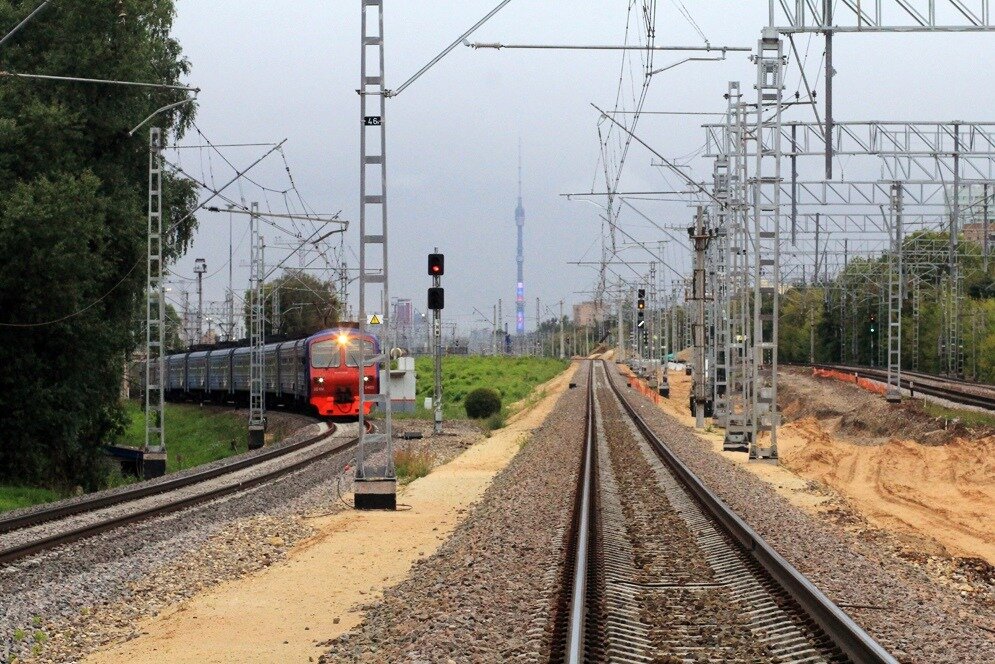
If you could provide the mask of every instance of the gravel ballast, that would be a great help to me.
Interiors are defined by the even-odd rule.
[[[584,389],[565,391],[552,412],[505,469],[496,478],[462,524],[436,553],[416,564],[405,581],[387,590],[382,600],[370,606],[360,627],[329,643],[323,662],[468,662],[543,661],[548,657],[552,617],[564,555],[564,534],[569,525],[584,432]],[[582,385],[588,371],[582,368],[573,380]]]
[[[345,450],[270,483],[170,515],[142,522],[23,560],[0,570],[0,664],[5,664],[17,656],[17,662],[76,662],[98,649],[140,636],[141,621],[176,607],[185,600],[224,581],[235,579],[282,561],[292,547],[315,534],[309,519],[350,508],[340,496],[351,491],[351,469],[355,464],[355,450]],[[448,435],[416,441],[427,447],[435,464],[484,439],[476,425],[462,422],[448,425]],[[359,430],[355,423],[338,423],[335,440],[354,438]],[[278,446],[315,434],[315,427],[304,427]],[[401,430],[424,427],[418,420],[394,428]],[[232,462],[236,457],[210,465]]]
[[[625,382],[609,364],[609,373],[647,422],[704,483],[711,488],[779,552],[851,616],[900,661],[930,663],[995,662],[995,616],[988,602],[937,584],[922,568],[877,545],[875,540],[815,518],[787,502],[763,480],[715,454],[707,443],[633,390],[626,390]]]

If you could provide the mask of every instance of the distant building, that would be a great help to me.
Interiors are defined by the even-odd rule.
[[[976,223],[968,223],[963,226],[963,240],[974,243],[980,245],[984,245],[984,224],[980,222]],[[989,226],[989,247],[995,248],[995,223],[990,219]]]
[[[573,304],[573,320],[575,325],[582,327],[590,326],[605,320],[604,311],[604,305],[599,306],[598,302],[590,301]]]

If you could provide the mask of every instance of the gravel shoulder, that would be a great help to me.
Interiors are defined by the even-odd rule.
[[[821,518],[791,503],[763,477],[715,452],[708,437],[702,437],[633,390],[629,390],[629,397],[650,424],[695,473],[781,553],[903,662],[942,663],[995,662],[995,605],[992,601],[992,581],[982,568],[976,577],[961,565],[956,567],[952,581],[944,583],[936,574],[945,566],[932,563],[936,557],[904,552],[887,534],[870,526],[858,515],[830,495],[822,504],[823,513],[836,518]],[[773,468],[756,463],[751,468]],[[617,372],[609,371],[618,380]]]

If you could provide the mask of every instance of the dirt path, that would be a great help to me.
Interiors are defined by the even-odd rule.
[[[96,653],[85,661],[90,663],[141,662],[199,663],[210,662],[316,662],[322,651],[317,642],[338,636],[361,622],[363,614],[359,604],[379,599],[384,589],[404,579],[415,561],[434,552],[463,518],[469,505],[479,498],[496,474],[507,465],[519,449],[521,440],[544,421],[575,372],[576,366],[536,389],[546,395],[510,418],[507,426],[451,461],[403,488],[398,500],[412,508],[395,512],[346,512],[315,520],[319,533],[292,550],[286,561],[254,575],[221,585],[142,625],[140,638]]]
[[[873,525],[898,535],[923,539],[950,555],[982,558],[995,565],[995,437],[956,438],[945,444],[921,444],[913,440],[899,440],[888,435],[894,429],[920,433],[935,427],[898,414],[879,397],[842,384],[791,375],[783,376],[811,413],[826,410],[824,418],[806,416],[781,426],[778,437],[781,464],[749,463],[745,454],[722,452],[722,431],[718,429],[695,432],[711,445],[714,451],[764,479],[794,504],[815,513],[836,507],[831,495],[810,482],[817,481],[835,491]],[[687,406],[691,379],[682,373],[670,372],[671,399],[659,399],[660,408],[692,429],[695,422]],[[924,437],[936,440],[937,436],[926,433]],[[798,408],[793,403],[785,415]]]

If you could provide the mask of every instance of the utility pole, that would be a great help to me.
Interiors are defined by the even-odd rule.
[[[164,351],[165,317],[165,273],[162,232],[162,134],[160,128],[152,127],[150,131],[149,156],[149,182],[146,302],[146,373],[145,406],[145,443],[142,460],[144,478],[151,478],[165,474],[167,456],[164,425],[165,355]]]
[[[250,208],[250,331],[250,387],[248,433],[248,449],[258,449],[264,447],[266,422],[265,417],[264,362],[263,353],[264,340],[263,279],[264,275],[263,258],[263,241],[260,234],[259,206],[257,202],[252,202]]]
[[[384,43],[384,15],[383,0],[361,0],[362,26],[361,30],[360,125],[360,255],[359,278],[359,330],[361,335],[370,334],[367,299],[370,294],[375,308],[389,306],[387,177],[386,160],[386,101]],[[388,356],[367,357],[365,345],[361,344],[361,366],[357,379],[360,439],[357,452],[354,486],[354,504],[357,509],[396,509],[396,477],[393,454],[392,418]],[[366,394],[364,366],[370,361],[373,367],[387,366],[380,394]],[[366,431],[365,424],[367,403],[382,408],[383,421],[377,431]],[[381,449],[384,455],[367,456]],[[386,317],[387,311],[381,310],[379,314]]]
[[[691,299],[696,303],[693,330],[694,356],[693,363],[693,409],[696,420],[696,428],[703,429],[706,412],[710,416],[711,406],[705,372],[705,340],[706,326],[705,315],[707,294],[706,289],[705,254],[712,238],[711,234],[704,227],[704,209],[699,205],[694,227],[689,229],[689,234],[693,242],[695,253],[695,258]]]
[[[498,318],[498,305],[493,305],[492,331],[491,340],[491,355],[496,357],[497,353]]]
[[[565,343],[564,320],[564,314],[563,312],[564,302],[561,298],[560,305],[560,319],[559,323],[560,329],[560,358],[565,360]]]
[[[501,298],[499,298],[497,308],[497,327],[502,336],[498,345],[500,353],[503,355],[505,351],[505,340],[504,335],[505,331],[503,319],[503,312],[502,307],[503,303]]]
[[[536,340],[537,354],[541,356],[543,352],[541,336],[541,321],[540,298],[536,297]]]
[[[196,338],[192,342],[198,344],[202,342],[203,328],[203,276],[207,271],[206,259],[201,258],[195,259],[194,272],[197,276],[198,303],[195,326],[196,332],[194,336]]]
[[[234,335],[235,325],[234,302],[233,277],[233,215],[232,211],[233,205],[228,205],[229,219],[229,250],[228,273],[228,287],[226,300],[227,310],[227,319],[226,323],[227,333],[227,341],[234,341]]]

